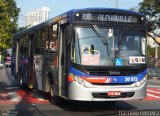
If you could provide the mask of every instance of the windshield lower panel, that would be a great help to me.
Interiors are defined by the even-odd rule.
[[[75,30],[75,37],[72,42],[72,53],[71,60],[76,63],[78,64],[90,66],[90,65],[101,66],[124,66],[141,65],[146,63],[145,55],[146,53],[146,44],[145,31],[133,30],[117,28],[109,28],[101,26],[93,25],[94,26],[86,27],[76,27]]]

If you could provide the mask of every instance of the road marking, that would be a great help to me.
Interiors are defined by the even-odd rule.
[[[41,98],[36,98],[40,101],[48,101],[48,100]]]
[[[41,96],[43,95],[35,95],[36,93],[30,91],[26,91],[20,90],[18,91],[17,92],[17,93],[22,100],[28,103],[34,104],[37,103],[49,103],[49,101],[47,98],[46,100],[42,98],[46,98]]]
[[[16,102],[22,101],[21,100],[21,99],[17,94],[16,92],[9,92],[8,95],[11,101]]]
[[[0,97],[7,97],[9,95],[6,93],[0,93]]]
[[[160,89],[156,87],[148,87],[147,90],[147,96],[145,100],[160,100]]]
[[[160,97],[152,94],[147,93],[147,97],[148,96],[156,98],[160,98]]]
[[[20,87],[8,87],[5,89],[9,90],[12,89],[10,90],[15,89],[20,89]]]
[[[149,88],[159,88],[160,86],[157,85],[150,85],[150,86],[148,86]],[[158,90],[158,89],[157,89]],[[160,89],[159,89],[160,90]]]
[[[147,90],[147,91],[160,94],[160,92],[148,89]]]

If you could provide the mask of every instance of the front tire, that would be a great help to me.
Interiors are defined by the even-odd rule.
[[[55,105],[59,105],[63,102],[62,101],[59,97],[54,94],[54,85],[52,84],[50,84],[50,102]]]

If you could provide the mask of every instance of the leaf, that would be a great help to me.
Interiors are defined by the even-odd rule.
[[[11,47],[11,41],[15,32],[16,32],[18,25],[17,23],[18,19],[18,15],[20,11],[20,8],[17,8],[15,0],[0,0],[0,48],[2,49],[6,49],[7,47]],[[11,20],[12,19],[14,20]]]

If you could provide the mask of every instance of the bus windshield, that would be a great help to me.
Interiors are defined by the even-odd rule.
[[[135,30],[131,30],[120,28],[99,26],[97,25],[92,25],[94,26],[86,27],[76,27],[75,30],[75,39],[73,40],[72,47],[72,61],[78,64],[85,65],[89,65],[110,66],[124,66],[137,65],[141,65],[146,63],[145,58],[146,50],[146,46],[145,31]]]

